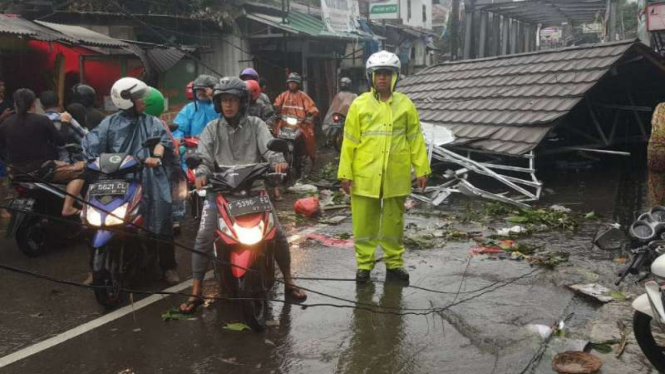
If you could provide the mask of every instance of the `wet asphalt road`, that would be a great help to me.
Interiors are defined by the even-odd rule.
[[[405,264],[411,273],[412,284],[445,292],[431,292],[382,282],[386,273],[380,262],[373,273],[374,283],[358,288],[354,282],[298,281],[300,285],[315,291],[354,301],[367,307],[380,306],[383,310],[420,313],[429,308],[461,303],[443,312],[426,315],[390,315],[349,308],[352,304],[309,291],[308,304],[334,304],[338,306],[307,307],[271,302],[273,327],[262,333],[228,331],[223,326],[241,319],[232,303],[217,301],[202,309],[192,320],[162,322],[161,313],[182,303],[181,297],[167,297],[136,312],[0,369],[0,373],[397,373],[521,373],[539,349],[540,340],[522,327],[530,323],[550,324],[574,311],[571,328],[582,327],[601,313],[558,285],[568,275],[540,270],[529,276],[509,284],[505,282],[535,270],[524,262],[486,260],[467,256],[471,243],[461,242],[430,250],[408,251]],[[92,292],[0,271],[0,357],[20,350],[45,339],[100,317],[105,311],[96,305]],[[593,175],[582,178],[575,174],[557,175],[547,182],[554,191],[542,203],[561,203],[579,211],[594,211],[611,217],[617,182],[604,171],[603,179]],[[352,278],[355,270],[353,249],[328,247],[309,241],[292,247],[292,267],[296,276],[311,277]],[[64,249],[36,259],[27,259],[8,241],[0,239],[0,262],[72,281],[84,280],[87,269],[87,252],[84,246]],[[601,223],[586,223],[577,233],[544,234],[533,239],[550,246],[568,250],[584,267],[601,271],[603,266],[593,255],[591,240]],[[408,221],[425,228],[439,224],[442,218],[409,215]],[[140,285],[141,290],[166,288],[157,271]],[[315,226],[320,233],[350,232],[350,218],[336,226]],[[183,279],[189,274],[189,253],[178,251],[179,272]],[[528,372],[551,373],[551,352],[547,352],[541,363]],[[192,222],[177,240],[191,245],[196,226]],[[650,372],[640,360],[615,372]],[[458,229],[486,231],[484,223],[456,224]],[[206,294],[214,295],[219,292],[213,280],[206,282]],[[277,286],[273,298],[283,300],[283,289]],[[463,202],[445,209],[463,211]],[[476,290],[493,285],[486,294]],[[291,235],[303,231],[301,227],[291,229]],[[281,209],[289,209],[291,204],[283,203]]]

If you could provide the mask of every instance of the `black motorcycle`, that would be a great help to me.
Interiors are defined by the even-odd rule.
[[[601,248],[607,250],[629,248],[632,258],[630,264],[621,268],[618,274],[620,278],[615,284],[620,284],[628,274],[645,274],[636,281],[641,282],[653,274],[653,279],[645,282],[644,287],[646,292],[635,299],[631,304],[634,310],[633,321],[633,329],[636,341],[642,351],[654,367],[660,372],[665,372],[665,345],[660,337],[665,333],[665,285],[663,281],[665,277],[665,247],[665,207],[658,206],[653,208],[648,212],[641,214],[636,221],[632,223],[628,230],[628,237],[618,227],[612,227],[601,234],[594,242]]]
[[[12,171],[12,185],[18,196],[9,202],[11,217],[6,235],[8,239],[15,238],[19,250],[29,257],[35,257],[47,253],[50,248],[62,247],[75,241],[81,233],[80,216],[62,217],[61,213],[65,196],[65,185],[50,183],[46,182],[55,171],[55,163],[44,164],[39,170],[29,173],[23,173],[19,170]],[[71,153],[78,153],[82,148],[76,144],[69,144],[64,147]]]
[[[335,149],[340,153],[344,137],[344,127],[346,116],[343,114],[336,112],[332,116],[333,123],[330,127],[330,136],[329,141],[331,141]]]

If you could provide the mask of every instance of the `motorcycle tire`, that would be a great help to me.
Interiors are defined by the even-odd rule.
[[[117,256],[112,255],[106,260],[107,266],[93,272],[93,280],[92,284],[95,297],[98,303],[107,309],[110,310],[122,303],[123,292],[122,291],[122,279],[121,274],[119,271],[121,265],[118,261]],[[95,254],[95,256],[105,256],[110,255],[107,253],[101,253],[101,251],[108,251],[108,249],[98,249]]]
[[[635,311],[633,319],[633,328],[635,337],[640,348],[652,365],[661,373],[665,372],[665,347],[659,346],[655,340],[652,330],[652,317],[639,311]]]
[[[28,257],[36,257],[42,255],[47,252],[48,248],[45,226],[46,222],[45,218],[35,217],[29,217],[22,221],[15,235],[15,240],[20,251]]]
[[[334,147],[337,152],[341,152],[342,145],[344,137],[343,131],[339,131],[334,135],[333,142]]]
[[[264,299],[259,300],[240,300],[242,313],[245,321],[252,330],[256,332],[261,332],[265,330],[268,313],[268,302]]]

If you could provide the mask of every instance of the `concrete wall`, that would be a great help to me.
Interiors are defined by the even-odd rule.
[[[215,70],[215,72],[199,63],[199,74],[209,74],[217,76],[218,73],[224,76],[238,76],[241,71],[247,67],[252,67],[252,55],[243,51],[249,51],[249,45],[246,40],[238,36],[232,35],[224,35],[214,34],[202,39],[200,45],[206,45],[210,48],[199,52],[201,60]],[[216,36],[211,39],[210,36]]]
[[[404,24],[409,26],[425,28],[432,30],[432,0],[400,0],[400,16]],[[423,19],[423,5],[425,8],[425,15],[426,19]],[[409,7],[411,11],[410,13],[411,17],[409,17]]]

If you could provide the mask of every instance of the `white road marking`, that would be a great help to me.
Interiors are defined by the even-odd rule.
[[[0,368],[4,367],[38,353],[70,340],[94,329],[116,320],[150,305],[163,299],[167,296],[161,295],[151,295],[131,305],[126,306],[69,330],[45,340],[0,358]],[[310,234],[325,226],[323,225],[317,225],[301,231],[297,234],[293,235],[288,238],[289,243],[304,239]],[[192,279],[163,290],[163,292],[180,292],[192,286]],[[206,272],[206,279],[213,277],[213,271]]]

